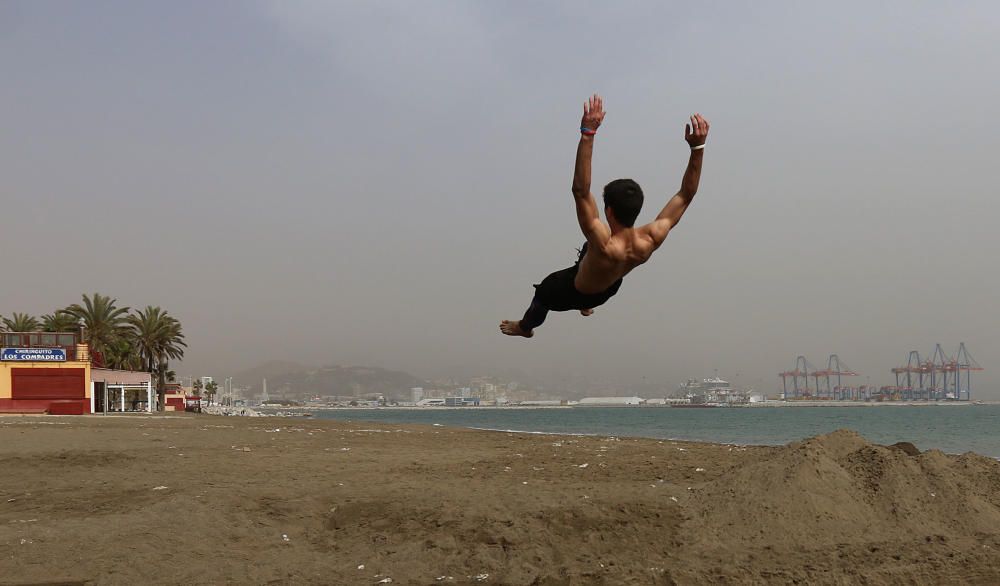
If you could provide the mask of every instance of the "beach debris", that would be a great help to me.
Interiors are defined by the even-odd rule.
[[[250,447],[246,447],[246,446],[242,448],[242,452],[250,452],[252,451]]]
[[[443,425],[438,423],[433,423],[435,424],[431,424],[435,427],[443,427]]]
[[[285,542],[290,542],[290,539],[287,534],[282,534],[282,540]]]
[[[580,469],[587,468],[589,465],[589,463],[584,463],[578,466]]]
[[[38,520],[37,518],[32,518],[34,519],[13,520],[10,521],[10,523],[26,523],[37,522]]]
[[[487,573],[482,573],[472,577],[475,581],[481,582],[485,581],[489,578],[489,574]]]
[[[151,490],[157,491],[169,489],[167,488],[169,487],[161,485],[159,486],[153,487],[153,489]]]
[[[930,496],[932,497],[936,497],[936,494],[934,492],[930,492]]]
[[[357,568],[359,570],[363,570],[365,569],[365,565],[363,564],[359,564]]]
[[[705,468],[703,468],[699,467],[694,470],[697,472],[704,472],[705,470]]]
[[[555,442],[551,444],[554,447],[560,447],[563,445],[562,442]]]
[[[504,469],[505,472],[508,472],[512,470],[512,468],[508,466],[505,466]]]
[[[176,449],[176,446],[168,446],[168,449]]]
[[[524,485],[526,485],[529,483],[526,481],[522,481],[523,486]]]
[[[345,451],[350,451],[351,448],[349,447],[344,447],[339,451],[347,452]]]
[[[531,468],[535,471],[543,471],[544,469],[544,467],[538,467],[534,466]]]
[[[377,584],[385,584],[392,583],[393,579],[390,577],[386,577],[381,580],[378,581]]]
[[[33,543],[33,541],[29,539],[22,538],[21,540],[20,538],[20,544],[22,545],[29,544]]]
[[[679,451],[688,451],[684,448],[678,447],[679,448],[675,448]]]
[[[454,579],[452,576],[447,576],[443,575],[438,577],[434,580],[441,582],[439,581],[450,581]]]
[[[677,498],[673,496],[671,496],[670,499],[671,500],[674,502],[679,502]]]
[[[14,498],[10,498],[9,500],[8,498],[6,502],[11,503],[16,501],[18,499]]]

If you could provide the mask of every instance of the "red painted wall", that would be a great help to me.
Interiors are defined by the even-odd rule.
[[[16,400],[21,399],[37,400],[42,399],[86,399],[86,371],[82,368],[11,368],[11,398]]]
[[[12,398],[0,400],[0,412],[26,413],[39,412],[47,412],[51,414],[81,414],[90,413],[90,401],[86,396],[86,370],[82,368],[10,368]]]
[[[76,400],[23,399],[0,399],[0,413],[31,413],[46,412],[52,414],[85,414],[90,413],[90,399]]]

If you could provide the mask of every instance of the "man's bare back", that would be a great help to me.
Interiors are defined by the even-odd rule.
[[[596,306],[604,303],[619,290],[623,277],[650,258],[682,216],[696,193],[700,179],[704,145],[710,124],[699,114],[693,115],[685,131],[685,139],[691,147],[691,155],[679,191],[669,201],[653,222],[639,227],[633,226],[643,200],[641,188],[629,178],[610,182],[604,189],[606,224],[600,220],[596,201],[591,192],[591,164],[595,134],[605,115],[602,99],[596,94],[585,103],[572,190],[579,224],[588,244],[576,265],[548,276],[536,289],[536,295],[524,317],[520,321],[505,320],[500,323],[500,330],[506,335],[532,337],[534,328],[541,324],[549,311],[579,310],[583,315],[590,315]]]
[[[581,293],[588,294],[598,293],[607,289],[615,282],[628,274],[636,267],[646,262],[651,256],[655,249],[653,241],[648,233],[648,225],[637,228],[631,228],[610,236],[604,247],[589,246],[587,252],[581,261],[574,284]]]

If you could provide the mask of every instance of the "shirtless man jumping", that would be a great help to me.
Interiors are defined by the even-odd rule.
[[[653,222],[639,227],[633,226],[643,204],[643,194],[639,185],[631,179],[618,179],[604,186],[603,197],[608,226],[601,221],[595,199],[591,193],[591,164],[595,135],[605,116],[602,98],[596,94],[584,104],[572,191],[578,220],[586,241],[574,266],[548,275],[536,288],[534,299],[520,321],[503,320],[500,325],[501,333],[512,336],[533,337],[535,328],[543,323],[549,311],[579,310],[583,316],[591,315],[595,307],[602,305],[618,292],[624,276],[648,260],[678,222],[691,202],[698,188],[709,123],[699,114],[693,115],[685,130],[685,139],[691,147],[690,159],[679,190],[668,202]]]

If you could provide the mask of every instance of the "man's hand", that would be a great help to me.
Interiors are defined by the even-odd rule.
[[[595,94],[584,104],[583,116],[581,122],[581,129],[588,129],[596,132],[605,117],[605,113],[603,107],[603,100],[599,95]]]
[[[685,139],[692,148],[704,145],[706,141],[709,129],[709,122],[699,114],[695,113],[690,119],[690,124],[686,124],[685,135]]]
[[[678,223],[693,199],[698,189],[704,155],[704,147],[709,129],[709,122],[697,113],[690,117],[690,124],[686,125],[685,138],[691,148],[688,165],[683,176],[680,189],[669,201],[654,221],[641,229],[650,237],[655,249],[660,246],[674,226]]]

